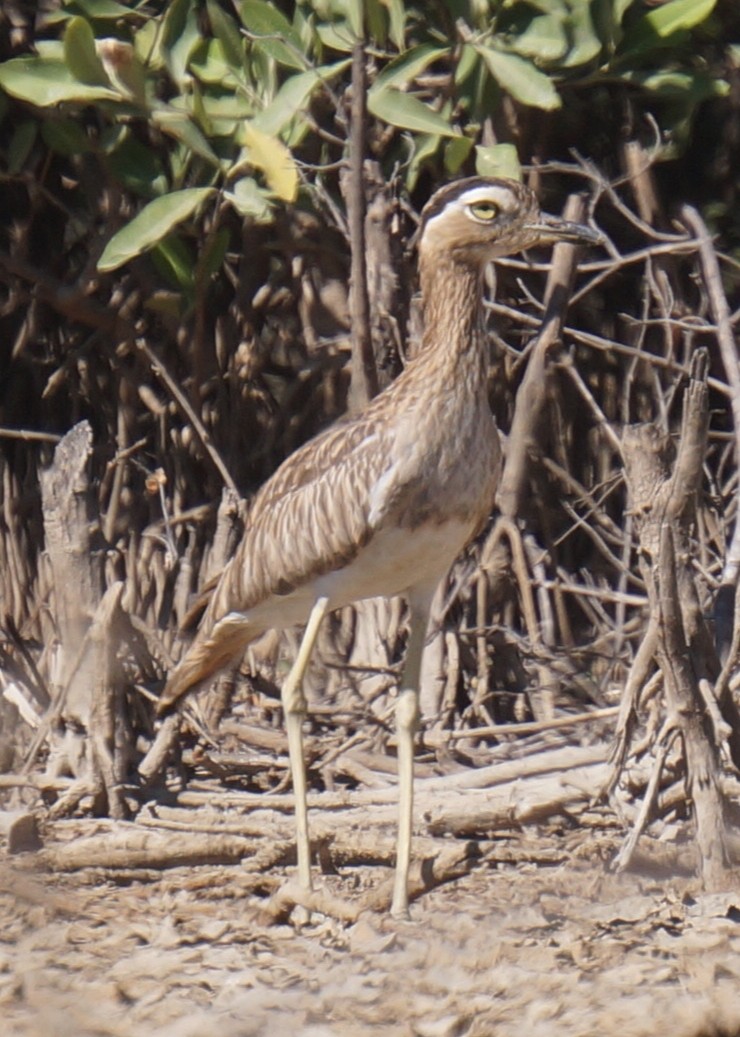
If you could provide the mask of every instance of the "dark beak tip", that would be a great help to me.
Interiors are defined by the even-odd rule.
[[[578,240],[585,244],[596,245],[601,245],[605,243],[605,237],[599,230],[583,225],[578,225]]]
[[[587,225],[566,221],[561,218],[543,215],[542,220],[537,229],[541,230],[545,240],[549,237],[555,244],[559,241],[576,244],[593,245],[600,245],[604,243],[605,239],[601,232]]]

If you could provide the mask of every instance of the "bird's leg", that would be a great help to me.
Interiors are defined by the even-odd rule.
[[[306,702],[302,687],[303,678],[313,649],[320,625],[328,606],[328,598],[322,597],[317,599],[312,609],[296,659],[282,687],[281,698],[284,708],[295,802],[297,859],[299,884],[306,890],[311,890],[310,857],[307,817],[306,782],[302,727],[306,712]]]
[[[399,816],[395,880],[391,912],[393,917],[405,919],[409,917],[408,904],[408,876],[410,860],[413,802],[413,773],[414,739],[419,719],[419,688],[422,658],[429,618],[429,602],[415,603],[410,603],[410,630],[405,663],[396,708],[397,743],[399,783]]]

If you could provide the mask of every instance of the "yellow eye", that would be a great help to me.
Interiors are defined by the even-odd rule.
[[[489,222],[496,218],[499,212],[498,206],[489,201],[482,201],[470,205],[470,211],[475,218],[479,220]]]

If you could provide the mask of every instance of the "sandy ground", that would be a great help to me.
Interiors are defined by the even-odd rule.
[[[44,873],[32,854],[0,859],[0,1032],[6,1037],[200,1037],[210,1033],[223,1037],[371,1037],[427,1037],[651,1035],[733,1037],[740,1034],[740,889],[703,895],[694,880],[609,873],[604,862],[619,844],[614,832],[568,828],[523,831],[490,853],[469,875],[427,893],[412,906],[412,921],[401,923],[373,914],[349,926],[321,917],[301,929],[266,923],[259,898],[243,889],[241,866],[184,868],[114,876],[92,869],[64,875]],[[383,868],[353,869],[318,880],[347,898],[386,877]]]

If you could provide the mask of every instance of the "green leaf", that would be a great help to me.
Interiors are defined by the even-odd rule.
[[[152,261],[157,269],[172,287],[179,290],[188,296],[192,296],[194,285],[194,275],[195,261],[191,250],[179,236],[171,234],[155,245],[152,251]]]
[[[97,42],[97,51],[110,82],[124,97],[143,107],[147,107],[147,87],[145,67],[136,53],[134,46],[128,42],[112,38],[105,38]]]
[[[44,60],[64,61],[64,42],[60,39],[58,40],[40,40],[35,43],[36,56]]]
[[[515,34],[510,39],[507,35],[507,40],[513,51],[522,56],[543,62],[552,62],[563,56],[569,47],[563,19],[554,14],[543,14],[531,18],[529,22],[520,33]]]
[[[7,170],[12,175],[16,175],[23,169],[35,142],[37,134],[37,122],[33,120],[24,120],[16,126],[9,142],[7,154]]]
[[[617,24],[621,24],[623,18],[627,10],[631,7],[635,0],[609,0],[613,7],[614,16]]]
[[[504,52],[478,43],[476,49],[485,62],[487,67],[502,89],[523,104],[547,110],[555,109],[561,107],[561,100],[551,79],[539,70],[529,61],[516,55]]]
[[[98,269],[102,271],[114,270],[157,244],[178,224],[192,216],[205,199],[215,193],[215,188],[188,188],[168,194],[149,203],[125,226],[109,240],[98,262]]]
[[[436,60],[449,54],[451,48],[443,47],[438,47],[429,43],[425,43],[411,48],[390,62],[378,75],[371,89],[373,91],[388,87],[402,88],[413,82],[420,73]]]
[[[443,116],[434,111],[414,96],[392,88],[381,89],[368,92],[368,111],[377,118],[391,125],[421,133],[429,133],[442,136],[455,137],[460,135],[458,131],[454,130]]]
[[[591,62],[598,57],[602,49],[602,41],[599,36],[594,22],[592,9],[591,5],[586,4],[574,6],[569,19],[571,32],[571,44],[565,58],[561,63],[561,67],[571,68]]]
[[[626,72],[620,77],[625,81],[639,86],[654,93],[662,100],[682,100],[693,106],[709,98],[727,96],[730,87],[728,82],[705,73],[688,73],[669,70],[661,70],[654,72]]]
[[[367,37],[372,40],[375,46],[385,48],[387,42],[388,28],[388,13],[383,0],[364,0],[365,16],[367,27]]]
[[[263,132],[252,124],[247,122],[242,131],[244,139],[247,146],[246,161],[252,166],[262,170],[270,188],[280,199],[289,202],[294,202],[298,191],[298,171],[290,151],[281,141]]]
[[[255,114],[253,105],[241,92],[233,91],[215,91],[207,90],[203,92],[202,103],[209,120],[235,123],[251,117]]]
[[[339,6],[341,13],[345,16],[354,36],[356,40],[364,38],[363,0],[340,0]]]
[[[152,121],[165,133],[182,142],[193,152],[216,166],[220,166],[218,158],[213,151],[202,133],[188,115],[170,108],[161,107],[151,112]]]
[[[224,260],[230,240],[229,230],[225,227],[220,227],[216,232],[208,236],[204,248],[199,254],[196,266],[196,280],[206,281],[218,273]]]
[[[522,171],[515,145],[506,143],[489,146],[476,146],[476,171],[480,176],[503,177],[522,181]]]
[[[165,194],[169,185],[156,150],[146,146],[129,132],[117,140],[113,139],[108,146],[110,153],[107,159],[107,166],[113,179],[136,196],[147,200]],[[101,144],[104,148],[107,142],[103,140]]]
[[[473,147],[473,139],[463,136],[458,136],[447,141],[444,150],[444,166],[447,173],[451,175],[458,175],[463,164],[467,159]]]
[[[715,7],[717,0],[671,0],[645,14],[638,25],[649,26],[654,33],[663,38],[667,37],[678,31],[691,29],[706,19]]]
[[[162,23],[161,48],[164,59],[171,74],[176,83],[181,86],[185,83],[189,60],[201,37],[198,27],[196,6],[189,0],[173,0],[168,7]]]
[[[716,0],[671,0],[650,11],[644,15],[627,30],[618,50],[622,55],[637,54],[667,45],[676,34],[685,33],[705,20],[715,7]]]
[[[385,0],[389,10],[389,28],[390,38],[399,51],[405,50],[405,35],[406,11],[403,0]]]
[[[12,96],[40,107],[45,107],[67,102],[87,103],[102,100],[121,101],[120,94],[103,86],[84,84],[73,78],[64,61],[34,57],[14,58],[0,65],[0,86]]]
[[[49,148],[56,153],[68,157],[83,154],[92,150],[91,143],[79,122],[71,119],[59,119],[49,118],[41,121],[41,132],[42,138]]]
[[[425,167],[437,154],[442,138],[436,134],[428,135],[422,135],[413,138],[413,153],[409,162],[406,177],[406,186],[409,193],[414,190],[420,173]]]
[[[80,10],[89,20],[115,20],[129,18],[140,18],[141,14],[134,6],[121,4],[111,0],[75,0],[69,6],[73,9]]]
[[[325,47],[343,53],[351,53],[354,47],[355,41],[350,26],[346,23],[323,24],[317,26],[316,31],[319,38]]]
[[[232,192],[225,192],[225,196],[231,203],[240,215],[253,218],[259,223],[268,223],[272,221],[273,215],[269,199],[265,193],[252,178],[246,177],[235,182]]]
[[[162,49],[162,43],[161,22],[156,19],[149,19],[136,31],[133,41],[134,50],[138,59],[148,70],[158,72],[166,67]]]
[[[261,112],[256,115],[252,124],[271,136],[276,136],[291,120],[302,112],[314,90],[346,69],[351,62],[346,58],[334,64],[324,66],[291,76],[280,88],[270,104]]]
[[[295,69],[304,70],[308,63],[303,54],[299,38],[288,21],[275,5],[264,0],[243,0],[239,7],[239,14],[244,26],[254,39],[255,43],[281,65]]]
[[[202,83],[212,85],[224,85],[230,81],[233,89],[236,84],[231,65],[227,62],[221,41],[213,38],[208,40],[202,40],[193,53],[190,60],[190,68],[193,73]]]
[[[67,24],[63,38],[65,59],[68,67],[73,76],[82,83],[94,85],[111,86],[95,47],[95,40],[92,29],[87,21],[80,17],[74,17]]]
[[[211,26],[215,36],[220,43],[225,59],[234,71],[243,75],[244,69],[244,45],[243,38],[232,18],[227,15],[215,0],[207,0],[207,9]]]

